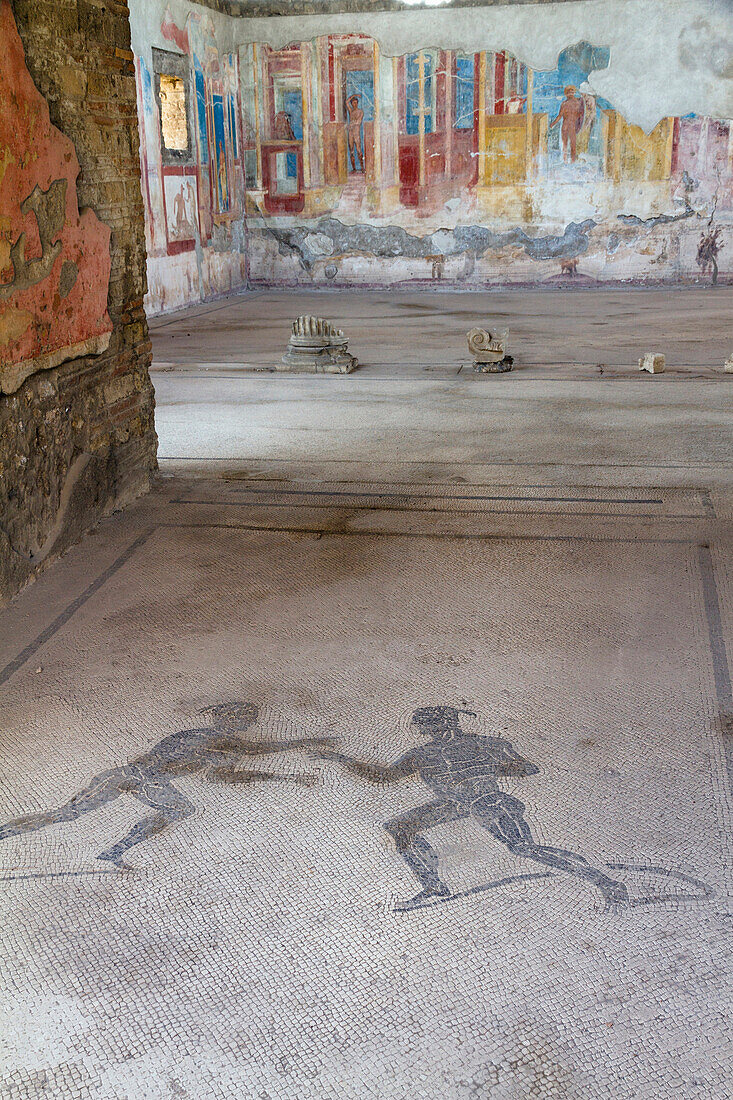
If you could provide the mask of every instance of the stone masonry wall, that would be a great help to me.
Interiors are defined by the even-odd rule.
[[[146,287],[144,222],[141,194],[135,80],[127,3],[113,0],[14,0],[13,11],[26,53],[26,64],[39,90],[48,102],[52,123],[74,142],[81,169],[78,181],[79,207],[89,206],[111,229],[111,273],[107,305],[114,329],[106,353],[68,361],[56,369],[31,375],[14,394],[0,398],[0,605],[103,516],[147,489],[155,465],[154,398],[149,373],[151,350],[143,304]]]

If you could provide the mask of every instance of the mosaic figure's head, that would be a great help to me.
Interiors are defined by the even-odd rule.
[[[248,728],[258,719],[258,707],[252,703],[229,702],[206,708],[201,712],[212,716],[214,728],[222,730],[236,731]]]
[[[464,714],[475,717],[474,712],[453,707],[445,706],[421,707],[413,713],[412,724],[417,726],[421,734],[430,737],[438,736],[460,731],[459,715]]]
[[[571,97],[575,96],[576,91],[576,87],[572,85],[564,87],[564,93],[567,97]]]

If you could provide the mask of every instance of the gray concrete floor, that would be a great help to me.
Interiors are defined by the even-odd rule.
[[[267,321],[310,308],[342,320],[325,294],[313,306],[269,296],[217,304],[154,325],[158,367],[172,335],[192,331],[184,368],[156,370],[162,474],[154,493],[107,521],[17,599],[0,619],[0,710],[5,771],[0,829],[6,956],[3,1096],[123,1100],[203,1097],[272,1100],[727,1100],[730,878],[733,568],[730,399],[733,377],[718,373],[726,318],[706,318],[711,339],[685,370],[640,379],[619,356],[617,377],[584,375],[582,364],[490,378],[452,369],[433,379],[414,304],[404,311],[422,365],[388,363],[348,377],[293,377],[241,370],[232,350],[254,336],[242,318],[259,311],[258,355],[266,356]],[[393,349],[401,326],[398,296],[381,296],[392,312],[381,339]],[[587,327],[579,359],[591,362],[600,350]],[[439,339],[447,361],[451,319],[441,315]]]

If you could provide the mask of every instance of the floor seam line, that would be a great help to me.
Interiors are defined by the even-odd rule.
[[[0,672],[0,687],[4,684],[62,627],[67,624],[76,612],[121,568],[127,563],[134,554],[151,536],[157,529],[159,524],[149,528],[139,536],[77,597],[31,642],[11,661]]]

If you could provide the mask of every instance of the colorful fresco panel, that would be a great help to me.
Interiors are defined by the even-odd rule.
[[[431,269],[446,270],[446,253],[463,254],[462,272],[472,272],[487,253],[487,243],[466,253],[466,226],[478,241],[496,240],[499,253],[512,242],[529,265],[554,261],[562,274],[577,273],[579,256],[591,248],[589,233],[604,244],[602,264],[617,262],[624,249],[652,254],[652,245],[640,245],[636,239],[680,218],[709,219],[713,201],[720,217],[731,191],[731,128],[729,120],[663,119],[649,134],[625,120],[594,84],[594,75],[610,65],[609,47],[583,41],[564,48],[552,70],[532,70],[523,60],[504,51],[457,52],[430,48],[393,58],[382,55],[379,45],[361,35],[339,34],[279,51],[259,45],[246,47],[246,74],[242,89],[249,186],[261,184],[257,166],[262,163],[263,198],[250,208],[255,214],[332,219],[318,229],[330,237],[328,270],[338,270],[338,257],[356,254],[391,262],[405,252],[442,257]],[[309,274],[319,269],[317,261],[299,247],[293,253]],[[392,226],[414,235],[408,239],[390,236]],[[303,80],[308,72],[314,84],[303,97]],[[659,264],[670,254],[662,241]],[[690,232],[692,222],[668,232]],[[311,104],[307,118],[302,114],[304,98]],[[375,216],[383,220],[365,235]],[[442,252],[432,238],[440,234]]]

